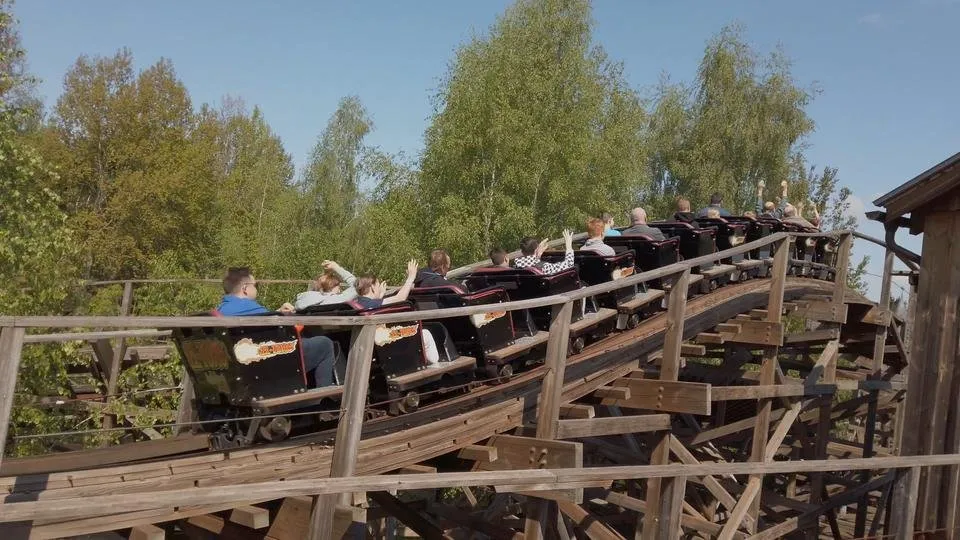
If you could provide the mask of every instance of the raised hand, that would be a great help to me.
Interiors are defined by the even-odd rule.
[[[544,238],[540,243],[537,248],[534,255],[538,258],[545,252],[548,246],[549,240],[550,239]]]
[[[411,259],[407,264],[406,275],[407,281],[412,282],[414,281],[418,270],[418,264],[415,259]]]
[[[277,310],[281,313],[287,315],[292,314],[296,311],[295,308],[292,304],[288,303],[285,303]]]
[[[322,261],[321,266],[326,270],[331,271],[335,271],[338,267],[339,269],[339,265],[337,262],[329,260],[326,260]]]
[[[562,234],[565,242],[565,246],[567,250],[572,249],[573,232],[567,229],[565,229]]]

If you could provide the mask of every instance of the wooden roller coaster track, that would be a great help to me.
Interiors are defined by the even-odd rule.
[[[339,427],[277,443],[230,451],[208,451],[203,436],[193,435],[108,448],[0,462],[0,529],[32,538],[55,538],[126,529],[139,538],[163,537],[157,523],[193,534],[253,538],[330,538],[347,534],[389,535],[382,526],[398,520],[424,538],[503,537],[675,538],[679,535],[726,538],[777,538],[791,533],[816,538],[825,524],[834,535],[906,531],[913,522],[909,497],[921,466],[958,465],[957,455],[915,461],[891,458],[905,383],[899,373],[907,361],[897,322],[889,310],[889,278],[878,306],[845,289],[852,234],[844,231],[824,234],[838,239],[837,257],[829,268],[790,259],[791,243],[813,235],[780,233],[722,252],[561,295],[504,304],[362,317],[327,317],[324,324],[354,327]],[[544,306],[555,306],[544,363],[501,384],[475,387],[407,415],[368,418],[366,398],[374,329],[379,324]],[[21,348],[25,342],[166,335],[163,329],[27,335],[27,328],[173,328],[179,326],[246,326],[310,324],[308,316],[195,319],[170,317],[0,317],[0,446],[4,442]],[[629,330],[609,335],[568,357],[569,309],[578,299],[655,280],[671,282],[660,311]],[[750,279],[686,298],[697,276],[690,269],[766,246],[773,248],[770,277]],[[396,492],[457,487],[463,495],[458,504],[399,499]],[[469,486],[494,486],[496,493],[479,502]],[[839,510],[848,505],[857,507],[852,524]],[[844,439],[836,432],[844,425],[860,439]],[[909,500],[893,505],[894,487]],[[784,313],[798,318],[788,325]]]

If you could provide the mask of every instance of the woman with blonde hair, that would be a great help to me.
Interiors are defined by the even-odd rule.
[[[358,278],[334,261],[324,260],[321,265],[325,271],[310,284],[310,290],[298,294],[295,303],[295,309],[300,310],[313,305],[342,303],[357,298],[358,294],[355,285]],[[342,290],[344,283],[347,288]]]

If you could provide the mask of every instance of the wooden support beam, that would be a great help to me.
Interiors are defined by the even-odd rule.
[[[586,536],[592,540],[625,540],[621,535],[598,520],[577,504],[567,501],[558,501],[557,505],[560,511],[574,522],[574,523]]]
[[[581,467],[583,463],[582,444],[573,442],[507,435],[495,435],[489,439],[488,445],[497,451],[497,458],[491,462],[478,462],[478,469],[485,471],[495,471],[533,469],[548,469],[574,467]]]
[[[736,325],[740,327],[738,331],[734,333],[722,333],[724,342],[739,343],[757,345],[771,345],[780,346],[783,342],[783,325],[778,321],[773,322],[769,321],[742,321]]]
[[[628,387],[603,386],[594,391],[594,395],[605,400],[629,400],[632,396]]]
[[[571,327],[571,319],[573,311],[573,302],[566,302],[558,309],[553,309],[545,360],[546,372],[543,377],[537,407],[537,437],[543,439],[555,439],[557,436],[565,370]],[[528,503],[524,529],[525,540],[539,540],[548,526],[547,519],[550,509],[547,502],[534,499]],[[574,496],[576,500],[582,499],[582,493]]]
[[[560,416],[564,418],[581,419],[589,419],[595,417],[595,410],[592,405],[576,404],[566,404],[560,406]]]
[[[615,492],[612,491],[607,493],[605,500],[610,503],[643,514],[647,513],[647,506],[645,501],[629,496],[623,493]],[[721,532],[722,526],[718,524],[686,514],[682,514],[680,518],[682,526],[712,535],[716,535]],[[733,537],[737,539],[747,538],[745,534],[738,532]]]
[[[615,417],[568,420],[560,420],[557,438],[564,439],[638,433],[666,430],[671,429],[670,414],[649,414],[647,415],[631,415]]]
[[[695,337],[695,341],[699,344],[710,344],[721,345],[725,343],[724,335],[717,333],[710,333],[704,332],[699,334]]]
[[[762,485],[761,476],[751,476],[745,489],[730,515],[719,536],[719,540],[730,540],[734,538],[740,525],[748,513],[753,502],[759,492]]]
[[[814,395],[833,394],[836,390],[836,385],[814,384],[809,385],[797,384],[776,384],[768,386],[753,385],[749,386],[711,386],[711,401],[722,401],[776,398],[814,396]]]
[[[367,494],[374,502],[395,517],[405,525],[415,532],[422,538],[430,540],[439,540],[452,539],[443,530],[430,520],[389,493],[381,491],[371,491]]]
[[[268,509],[252,506],[241,506],[233,509],[230,514],[229,520],[234,523],[245,526],[252,529],[260,529],[269,527],[270,523],[270,515]]]
[[[5,447],[17,380],[25,331],[23,328],[3,327],[0,331],[0,466],[2,464]]]
[[[489,463],[498,460],[498,452],[497,448],[493,446],[473,445],[468,445],[459,451],[458,456],[460,459],[476,461],[482,463]]]
[[[893,534],[896,538],[913,538],[915,529],[916,513],[918,503],[921,471],[919,467],[912,468],[898,471],[893,490],[891,521],[891,527]]]
[[[411,465],[407,465],[397,470],[397,474],[437,474],[437,469],[436,467],[417,464],[413,464]]]
[[[165,540],[165,530],[153,525],[140,525],[132,528],[128,538],[131,540]]]
[[[720,484],[713,476],[704,476],[699,479],[706,488],[728,511],[732,511],[736,504],[736,499],[725,489]],[[670,448],[674,455],[684,464],[700,464],[699,460],[677,439],[673,437],[670,442]],[[753,520],[748,516],[745,519],[749,522]],[[714,534],[719,533],[720,526],[718,529]]]
[[[355,470],[357,452],[363,423],[372,358],[376,326],[368,324],[353,330],[348,358],[343,397],[341,403],[341,412],[332,459],[330,477],[352,476]],[[338,495],[327,495],[317,497],[312,514],[309,530],[309,540],[331,540],[333,536],[334,515],[337,505],[349,506],[351,497],[348,493]]]
[[[691,343],[682,343],[681,346],[681,356],[689,356],[698,357],[706,355],[706,348],[704,345],[700,345]]]
[[[629,390],[629,398],[623,399],[603,399],[602,404],[638,409],[706,415],[711,414],[711,385],[703,383],[684,382],[672,380],[642,379],[618,379],[617,384],[621,384]]]
[[[126,342],[125,338],[121,337],[117,341],[112,352],[110,369],[108,373],[107,390],[107,402],[108,404],[115,399],[117,392],[119,375],[126,348]],[[129,316],[131,308],[133,291],[133,284],[130,280],[124,283],[119,316],[124,317]],[[104,415],[103,428],[113,428],[115,419],[112,415]]]

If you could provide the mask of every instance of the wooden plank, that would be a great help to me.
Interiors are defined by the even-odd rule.
[[[461,371],[472,370],[476,365],[476,359],[468,356],[459,356],[453,360],[438,363],[428,369],[423,369],[389,379],[388,383],[391,387],[398,388],[405,388],[410,385],[415,384],[421,384],[442,378],[444,374]]]
[[[124,357],[126,348],[126,342],[125,338],[121,337],[117,341],[113,349],[110,361],[111,365],[107,375],[108,379],[107,384],[107,404],[111,403],[117,394],[119,375],[121,368],[121,363]],[[120,316],[125,317],[130,314],[132,298],[132,282],[128,281],[124,283],[120,309]],[[103,428],[112,428],[116,419],[111,415],[104,415]]]
[[[836,390],[836,385],[822,385],[783,384],[779,385],[727,386],[711,386],[711,400],[718,401],[795,397],[829,394],[833,394]]]
[[[25,330],[21,328],[3,327],[0,331],[0,466],[2,466],[15,391],[20,363]]]
[[[667,300],[667,317],[663,350],[663,356],[661,361],[660,378],[667,381],[676,381],[681,367],[681,348],[683,341],[684,325],[688,286],[690,275],[688,268],[676,280]]]
[[[665,291],[658,289],[649,289],[645,292],[639,293],[630,299],[618,304],[617,308],[618,312],[631,314],[643,307],[659,300],[665,296]]]
[[[559,415],[571,325],[570,321],[573,310],[573,302],[567,302],[555,313],[550,326],[549,338],[545,362],[546,372],[543,377],[537,408],[537,437],[543,439],[551,439],[556,437]]]
[[[915,529],[916,513],[919,495],[921,470],[918,466],[905,470],[899,471],[894,485],[891,516],[891,527],[896,538],[912,538]]]
[[[435,474],[438,472],[436,467],[418,464],[410,464],[412,465],[407,465],[396,470],[400,474]]]
[[[573,310],[573,302],[568,302],[553,311],[545,361],[546,372],[542,380],[537,407],[537,421],[536,436],[541,439],[553,439],[557,437],[559,419],[565,369],[570,335],[574,330],[574,325],[570,323]],[[545,501],[534,499],[528,502],[523,536],[528,540],[537,540],[543,537],[543,532],[548,526],[546,520],[550,510]],[[607,309],[607,319],[616,316],[616,311]],[[594,322],[602,321],[602,315],[598,313]],[[579,500],[582,499],[582,493],[573,496]]]
[[[726,343],[723,335],[716,333],[710,333],[704,332],[699,334],[695,337],[695,341],[699,344],[715,344],[720,345]]]
[[[594,391],[594,395],[605,400],[623,400],[630,399],[631,395],[629,388],[625,387],[605,386],[598,388]]]
[[[751,476],[749,480],[746,488],[732,511],[718,538],[721,540],[730,540],[734,538],[740,525],[749,511],[753,501],[759,492],[761,487],[761,476]]]
[[[740,321],[738,325],[740,328],[738,332],[728,334],[724,332],[723,337],[726,342],[742,343],[760,345],[773,345],[780,346],[783,342],[783,325],[778,321]]]
[[[507,435],[497,435],[489,438],[488,445],[497,449],[497,459],[487,462],[479,462],[479,470],[486,471],[498,471],[532,469],[551,469],[575,467],[580,467],[583,463],[582,445],[578,443]]]
[[[671,429],[670,414],[652,414],[650,415],[633,415],[603,418],[560,420],[557,438],[566,439],[649,432]]]
[[[648,379],[621,379],[618,384],[622,383],[630,392],[629,397],[625,399],[605,398],[601,404],[640,409],[707,415],[711,414],[711,385],[702,383],[672,381]]]
[[[352,475],[355,469],[357,453],[363,423],[372,358],[376,326],[368,324],[353,330],[348,356],[344,395],[341,404],[341,415],[338,425],[330,472],[330,477],[347,477]],[[310,540],[327,540],[333,536],[334,512],[339,499],[341,506],[349,506],[349,493],[343,493],[338,496],[330,495],[318,497],[314,507],[308,532]]]
[[[700,478],[704,486],[728,511],[732,511],[736,504],[736,499],[725,489],[720,484],[713,476],[705,476]],[[700,464],[699,460],[677,439],[673,437],[670,442],[670,450],[683,464]],[[746,515],[745,519],[748,523],[752,522],[752,518]],[[711,534],[715,534],[719,533],[721,528],[718,526],[716,531]]]
[[[487,358],[500,362],[508,360],[535,347],[547,342],[549,338],[549,333],[544,331],[539,331],[533,336],[521,338],[511,345],[495,351],[486,354]]]
[[[618,311],[610,308],[601,308],[595,313],[589,313],[579,320],[569,324],[569,333],[572,335],[579,335],[585,331],[593,328],[603,322],[615,318],[617,315]]]
[[[688,343],[683,343],[681,346],[681,355],[686,356],[695,356],[697,357],[706,355],[706,347],[703,345]]]
[[[696,465],[673,464],[658,466],[642,465],[583,467],[543,470],[507,470],[479,475],[472,472],[401,475],[375,475],[339,478],[314,478],[298,480],[264,481],[256,483],[256,499],[267,500],[302,495],[365,491],[432,489],[451,486],[507,486],[516,490],[540,490],[565,489],[573,484],[600,483],[618,480],[673,476],[746,475],[849,471],[869,469],[895,469],[917,467],[941,467],[960,464],[960,454],[945,455],[906,456],[798,461],[707,463]],[[48,499],[4,504],[0,522],[46,519],[53,514],[60,520],[90,515],[102,515],[105,507],[113,513],[133,512],[167,506],[188,506],[218,504],[250,504],[252,484],[177,488],[136,494],[93,495],[68,499]],[[556,441],[549,441],[553,444],[575,444]]]
[[[285,498],[268,531],[267,536],[277,540],[302,540],[305,530],[309,525],[310,518],[313,502],[311,497],[304,497],[289,497]]]
[[[565,418],[584,419],[595,418],[595,410],[592,405],[576,404],[566,404],[560,406],[560,416]]]
[[[621,507],[641,513],[647,513],[647,506],[645,501],[632,497],[622,493],[610,491],[605,498],[606,501]],[[721,525],[683,513],[680,517],[682,526],[694,529],[711,535],[715,535],[720,533],[722,529]],[[739,532],[735,534],[734,538],[741,539],[746,538],[745,534]]]
[[[253,529],[260,529],[270,527],[270,514],[267,509],[254,506],[242,506],[233,509],[230,514],[229,519],[230,521],[247,527]]]
[[[165,540],[165,530],[153,525],[141,525],[132,528],[128,538],[131,540]]]
[[[498,452],[497,448],[493,446],[473,445],[468,445],[459,451],[458,456],[460,459],[471,460],[484,463],[489,463],[498,460]]]
[[[97,332],[75,332],[44,334],[30,334],[25,336],[24,343],[53,343],[62,342],[85,341],[94,342],[98,340],[108,340],[122,337],[127,338],[153,338],[170,337],[173,331],[167,330],[143,329],[141,330],[103,331]]]
[[[205,514],[187,518],[185,522],[181,522],[181,526],[190,538],[201,539],[205,540],[212,537],[219,538],[228,538],[238,540],[262,540],[266,537],[263,532],[259,532],[230,522],[216,515]]]

